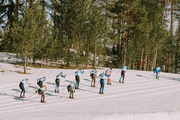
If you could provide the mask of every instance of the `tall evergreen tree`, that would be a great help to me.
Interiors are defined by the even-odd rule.
[[[21,18],[19,22],[18,21],[13,23],[13,27],[11,33],[12,38],[14,42],[13,42],[12,46],[13,45],[17,53],[24,55],[24,73],[26,73],[26,69],[28,56],[31,56],[33,52],[34,49],[38,50],[42,52],[42,48],[46,42],[42,40],[44,40],[44,29],[41,23],[42,20],[41,17],[42,14],[41,13],[40,5],[38,1],[37,1],[31,6],[24,6],[24,14],[22,18]]]

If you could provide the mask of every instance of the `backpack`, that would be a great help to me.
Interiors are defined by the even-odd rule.
[[[43,83],[42,81],[39,81],[38,84],[40,87],[44,84]]]
[[[56,78],[55,83],[59,83],[58,84],[60,83],[60,79]]]

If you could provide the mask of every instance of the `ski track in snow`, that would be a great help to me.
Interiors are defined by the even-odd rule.
[[[115,119],[124,118],[126,120],[129,113],[129,119],[133,118],[132,114],[135,114],[137,119],[140,115],[142,116],[146,116],[146,113],[152,114],[152,112],[159,113],[163,115],[167,115],[167,111],[176,112],[180,113],[180,74],[160,73],[160,79],[158,80],[155,79],[155,74],[149,71],[139,71],[127,70],[125,78],[125,84],[119,84],[120,73],[120,69],[113,69],[112,75],[111,77],[112,81],[112,85],[107,85],[105,80],[104,95],[98,94],[100,86],[99,83],[99,78],[96,78],[96,87],[94,88],[90,87],[91,83],[91,79],[89,75],[89,70],[84,70],[85,74],[81,78],[80,85],[80,89],[75,91],[74,95],[75,99],[69,99],[67,90],[66,86],[74,81],[74,72],[77,70],[53,69],[38,69],[32,68],[28,71],[29,75],[19,74],[13,71],[17,69],[23,70],[22,69],[14,67],[14,65],[4,64],[6,63],[0,63],[0,71],[5,68],[7,70],[4,72],[0,72],[0,83],[2,82],[4,84],[0,84],[0,112],[1,118],[7,118],[3,116],[15,116],[19,119],[15,114],[22,113],[34,113],[34,111],[40,111],[46,109],[52,110],[57,108],[59,105],[60,110],[56,113],[58,114],[62,109],[61,118],[65,120],[65,115],[62,114],[66,111],[65,106],[71,106],[82,105],[79,107],[83,110],[77,110],[84,113],[79,115],[82,116],[86,119],[93,119],[106,120],[111,118]],[[48,87],[48,89],[46,92],[46,98],[47,103],[40,103],[40,96],[36,95],[31,96],[35,91],[37,86],[36,83],[36,79],[46,75],[47,79],[45,83]],[[19,98],[20,91],[19,87],[19,83],[22,79],[28,77],[33,87],[29,87],[26,91],[26,98]],[[66,79],[61,79],[60,86],[60,93],[54,93],[55,83],[54,84],[55,76],[61,71],[67,75]],[[91,111],[91,107],[87,109],[83,108],[83,105],[89,105],[94,104],[95,102],[94,110],[100,113],[95,113]],[[102,103],[110,105],[100,109]],[[105,114],[109,107],[112,112]],[[99,74],[106,69],[102,70],[98,70],[98,74]],[[89,110],[88,114],[84,116],[84,114]],[[127,104],[131,104],[130,108]],[[86,117],[90,114],[90,118]],[[3,81],[8,79],[8,82]],[[70,120],[72,116],[70,113]],[[96,117],[92,116],[95,114]],[[122,110],[124,107],[124,112]],[[106,118],[103,117],[104,114]],[[156,114],[153,115],[156,117]],[[68,111],[71,112],[71,110]],[[177,118],[180,119],[180,117]]]

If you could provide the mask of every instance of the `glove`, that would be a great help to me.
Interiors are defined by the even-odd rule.
[[[63,76],[62,74],[61,77],[65,78],[67,76],[65,75]]]

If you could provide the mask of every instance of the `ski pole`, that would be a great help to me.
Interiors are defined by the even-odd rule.
[[[65,92],[62,96],[58,96],[58,100],[59,99],[64,97],[66,93]]]
[[[41,95],[39,93],[35,98],[30,101],[32,102]]]
[[[154,74],[155,73],[151,74],[148,78],[148,79]]]
[[[37,93],[34,93],[28,97],[27,100],[31,97]]]
[[[96,87],[97,87],[100,81],[100,79],[96,85]]]

